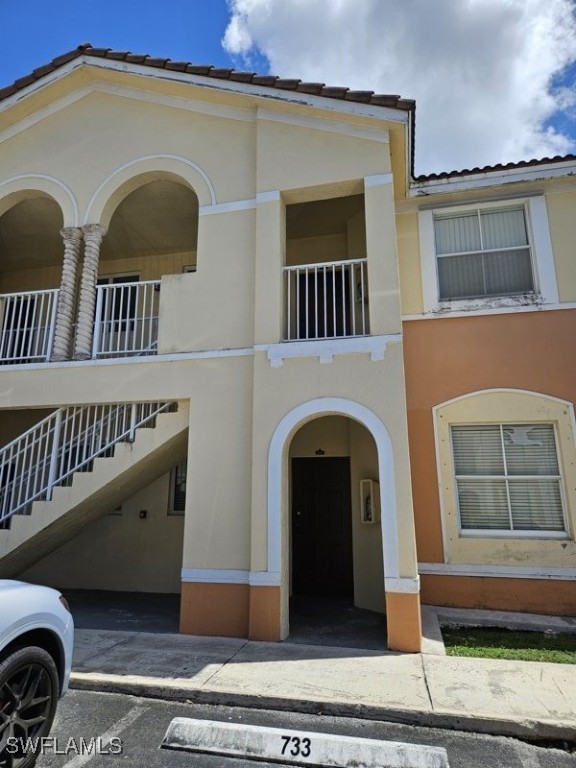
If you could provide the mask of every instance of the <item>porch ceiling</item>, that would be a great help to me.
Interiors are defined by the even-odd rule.
[[[192,251],[196,249],[198,222],[198,201],[195,194],[186,187],[168,179],[158,179],[136,189],[123,200],[113,214],[108,232],[102,243],[101,256],[103,260],[134,256],[147,256]]]
[[[39,196],[21,201],[11,208],[0,217],[0,271],[13,271],[61,264],[63,255],[63,244],[59,232],[63,225],[62,216],[59,206],[49,197]]]

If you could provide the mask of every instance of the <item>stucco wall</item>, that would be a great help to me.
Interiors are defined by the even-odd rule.
[[[107,514],[88,526],[80,533],[19,576],[27,581],[68,589],[88,589],[122,591],[179,593],[184,520],[182,515],[169,515],[170,487],[170,475],[166,475],[123,502],[120,514]],[[139,515],[143,509],[148,514],[144,520]]]
[[[406,379],[410,448],[418,556],[419,562],[438,563],[451,558],[443,546],[433,414],[432,408],[462,395],[494,388],[530,391],[574,403],[576,399],[576,368],[572,352],[576,314],[574,310],[434,320],[413,321],[404,323]],[[502,543],[469,544],[453,553],[457,561],[509,564],[571,566],[573,541],[526,542],[516,541],[512,547]],[[524,408],[521,420],[558,420],[557,415],[542,416],[542,404],[535,399],[530,418],[530,406]],[[463,420],[474,419],[474,398],[463,404],[468,413]],[[475,417],[492,422],[501,420],[485,413]]]

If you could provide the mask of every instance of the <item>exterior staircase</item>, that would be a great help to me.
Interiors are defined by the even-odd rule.
[[[188,403],[155,403],[122,403],[58,409],[0,450],[0,578],[14,577],[75,535],[89,523],[112,510],[140,489],[165,474],[186,455],[188,420]]]

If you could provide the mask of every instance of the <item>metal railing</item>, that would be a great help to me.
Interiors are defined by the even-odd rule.
[[[160,281],[146,281],[144,282],[130,282],[97,286],[97,293],[93,345],[92,358],[150,355],[156,354],[157,350]]]
[[[367,297],[367,259],[354,259],[350,260],[284,267],[286,307],[285,340],[289,341],[300,340],[323,339],[367,335],[369,331]]]
[[[47,361],[51,354],[54,332],[59,289],[6,294],[0,295],[0,364],[15,364]]]
[[[176,403],[144,403],[126,403],[69,407],[57,410],[11,442],[0,450],[0,527],[7,527],[10,517],[15,514],[29,514],[33,501],[41,499],[50,500],[54,486],[66,485],[76,471],[90,471],[95,457],[112,455],[114,445],[121,441],[133,441],[137,428],[154,426],[157,414],[176,408]]]

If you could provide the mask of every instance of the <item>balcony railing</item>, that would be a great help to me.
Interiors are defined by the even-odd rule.
[[[51,353],[55,324],[58,293],[58,289],[31,292],[4,294],[0,296],[0,364],[17,364],[48,361]]]
[[[145,282],[131,282],[97,286],[97,294],[92,357],[96,358],[144,355],[153,355],[157,352],[160,281],[147,281]]]
[[[285,341],[337,338],[368,335],[369,331],[367,295],[367,259],[354,259],[350,260],[285,267],[286,322],[285,327]]]

